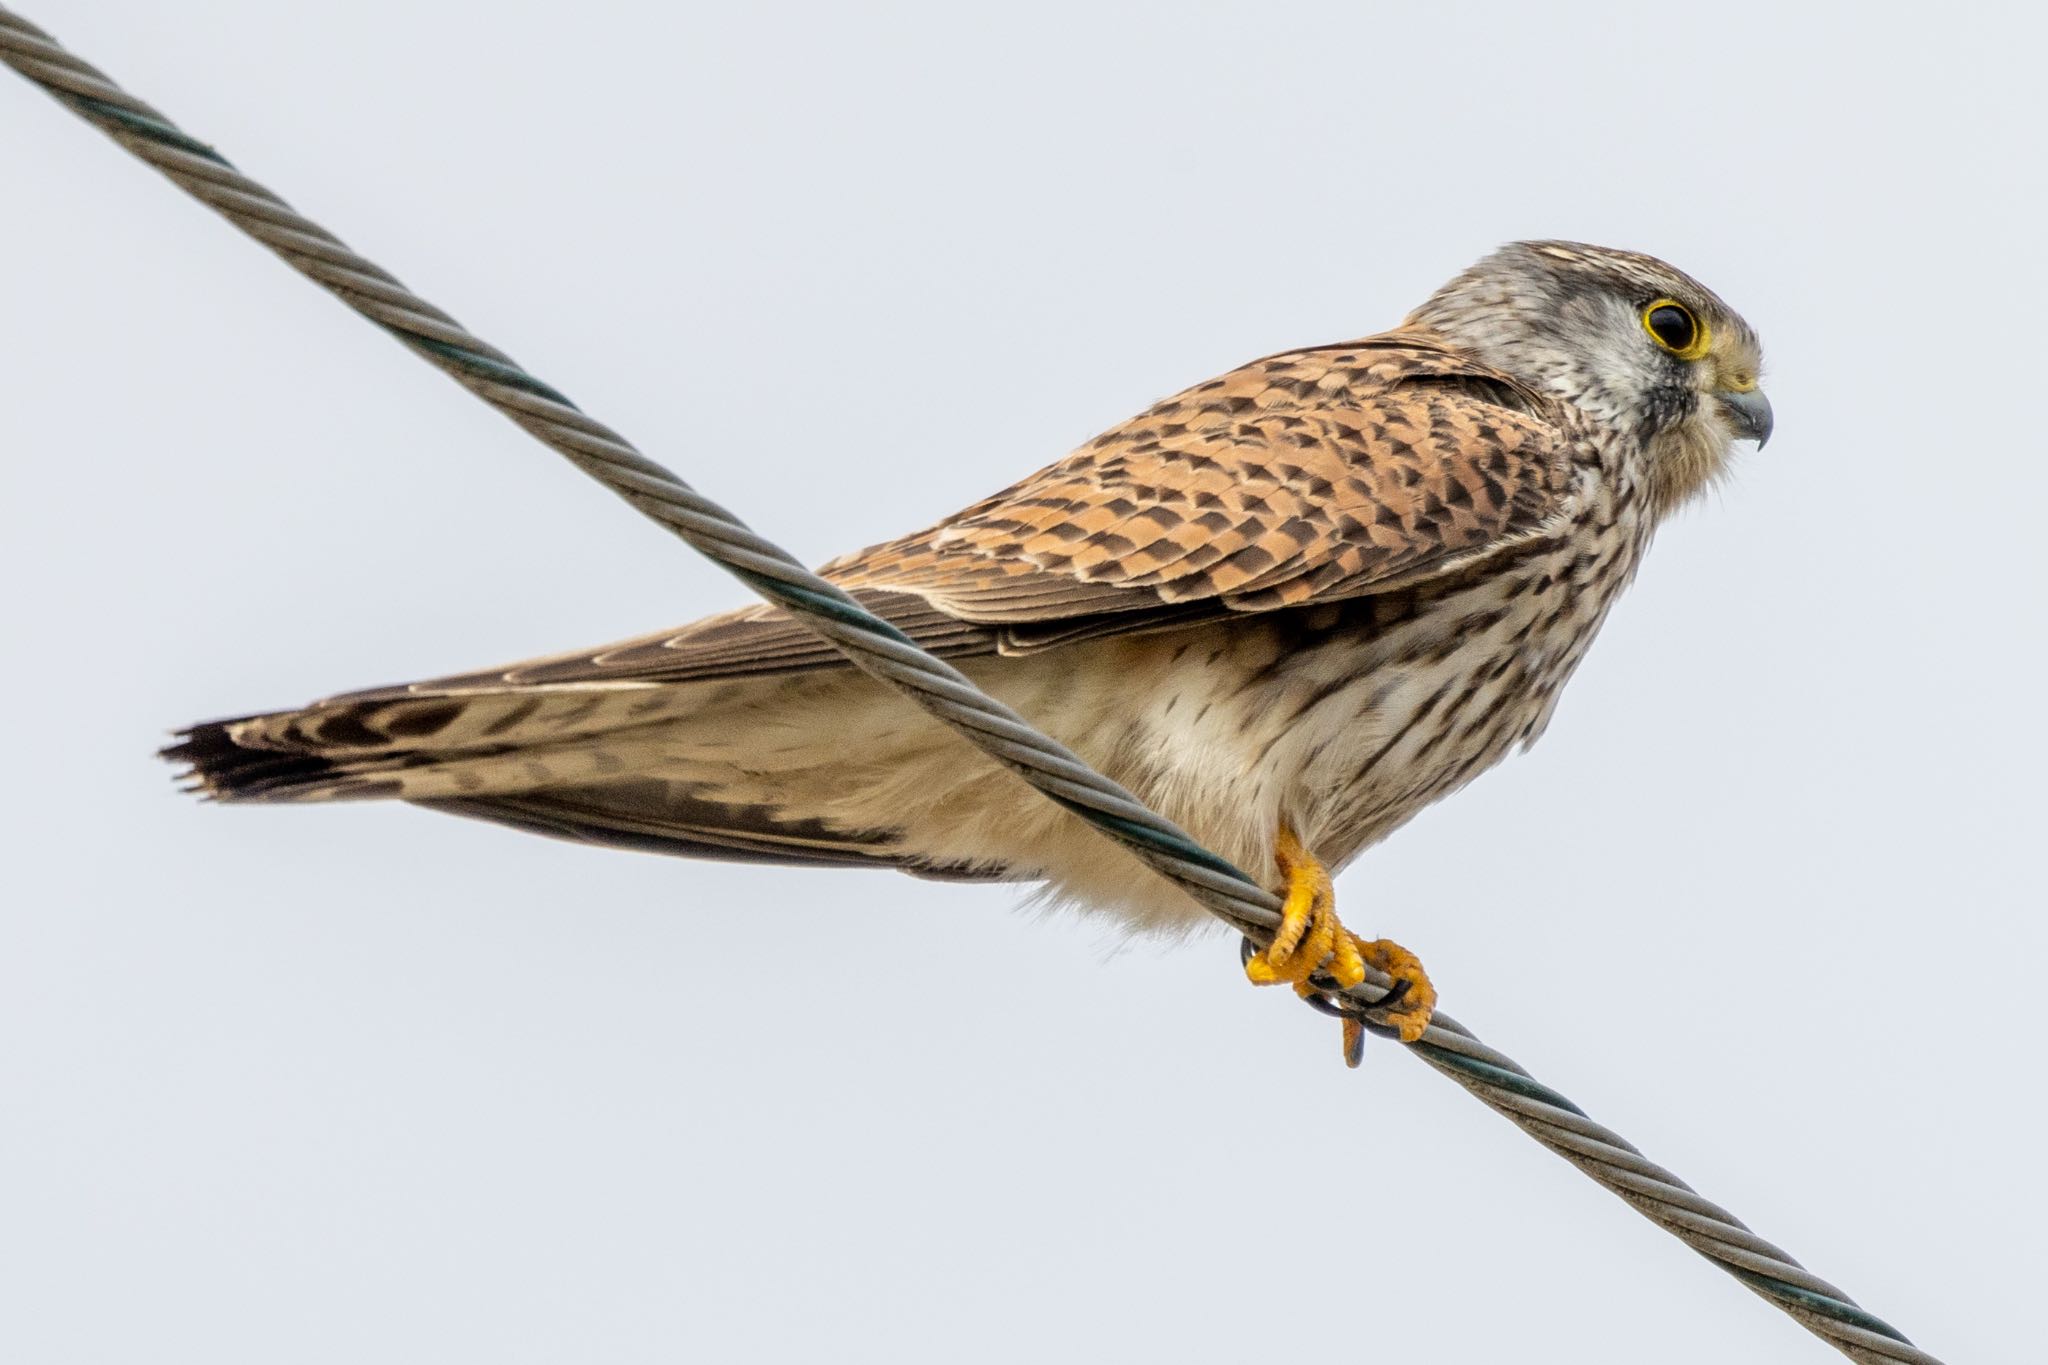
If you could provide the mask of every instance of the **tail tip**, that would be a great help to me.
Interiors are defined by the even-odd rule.
[[[182,792],[203,801],[240,801],[287,798],[333,775],[336,764],[319,756],[242,744],[233,735],[238,719],[201,723],[173,733],[173,742],[158,750],[158,757],[180,769],[174,779]]]

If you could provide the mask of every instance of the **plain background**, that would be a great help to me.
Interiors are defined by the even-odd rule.
[[[899,7],[42,0],[29,17],[809,560],[920,525],[1045,462],[1160,395],[1261,353],[1378,330],[1500,239],[1565,235],[1660,253],[1723,292],[1764,334],[1778,438],[1664,534],[1538,748],[1426,815],[1344,876],[1349,919],[1416,948],[1465,1022],[1951,1362],[2032,1359],[2041,1273],[2043,509],[2040,37],[1968,10],[1281,6]],[[884,876],[717,867],[581,849],[401,808],[219,809],[179,798],[151,752],[173,724],[639,633],[742,600],[722,577],[12,76],[0,80],[5,787],[0,1029],[0,1357],[27,1362],[1281,1359],[1821,1362],[1829,1351],[1425,1068],[1383,1045],[1347,1074],[1332,1023],[1240,981],[1229,941],[1123,947],[1102,925],[1014,912],[1015,893]]]

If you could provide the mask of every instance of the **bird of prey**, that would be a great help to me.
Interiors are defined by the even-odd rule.
[[[1412,954],[1344,929],[1334,908],[1330,872],[1543,731],[1566,683],[1662,519],[1719,474],[1734,442],[1770,436],[1756,333],[1710,290],[1651,256],[1540,240],[1504,246],[1443,286],[1393,331],[1264,357],[1164,400],[1057,462],[931,527],[833,561],[820,572],[1238,866],[1269,869],[1286,910],[1277,938],[1247,961],[1254,982],[1351,986],[1372,962],[1403,985],[1388,1022],[1411,1042],[1426,1026],[1436,995]],[[166,753],[218,800],[292,802],[388,798],[582,842],[698,857],[893,869],[948,879],[1043,882],[1051,895],[1153,929],[1185,928],[1203,914],[1194,901],[837,654],[775,607],[756,605],[610,646],[191,727]]]

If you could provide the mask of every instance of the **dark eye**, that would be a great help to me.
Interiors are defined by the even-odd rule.
[[[1704,352],[1704,330],[1689,309],[1673,300],[1663,299],[1650,304],[1643,313],[1643,324],[1656,342],[1667,351],[1686,359],[1692,359]]]

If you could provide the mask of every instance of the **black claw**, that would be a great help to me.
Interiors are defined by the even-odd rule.
[[[1399,1028],[1371,1020],[1367,1015],[1398,1004],[1413,984],[1406,980],[1397,980],[1379,1002],[1369,1006],[1361,1006],[1346,999],[1326,994],[1317,994],[1302,997],[1309,1006],[1326,1015],[1358,1023],[1365,1032],[1384,1039],[1399,1040],[1401,1036]],[[1347,1064],[1355,1066],[1351,1051],[1347,1048]]]
[[[1413,983],[1407,979],[1397,979],[1382,998],[1369,1008],[1381,1010],[1397,1005],[1408,993]]]
[[[1332,1017],[1343,1018],[1354,1018],[1358,1017],[1355,1009],[1346,1004],[1341,1004],[1327,995],[1317,994],[1301,997],[1305,1002],[1318,1011]]]
[[[1396,1006],[1406,997],[1413,983],[1406,979],[1397,979],[1380,1000],[1370,1005],[1347,1004],[1343,1007],[1329,1009],[1324,1012],[1358,1014],[1367,1011],[1375,1012]],[[1311,978],[1311,983],[1329,995],[1336,995],[1340,990],[1332,980],[1319,974]]]

